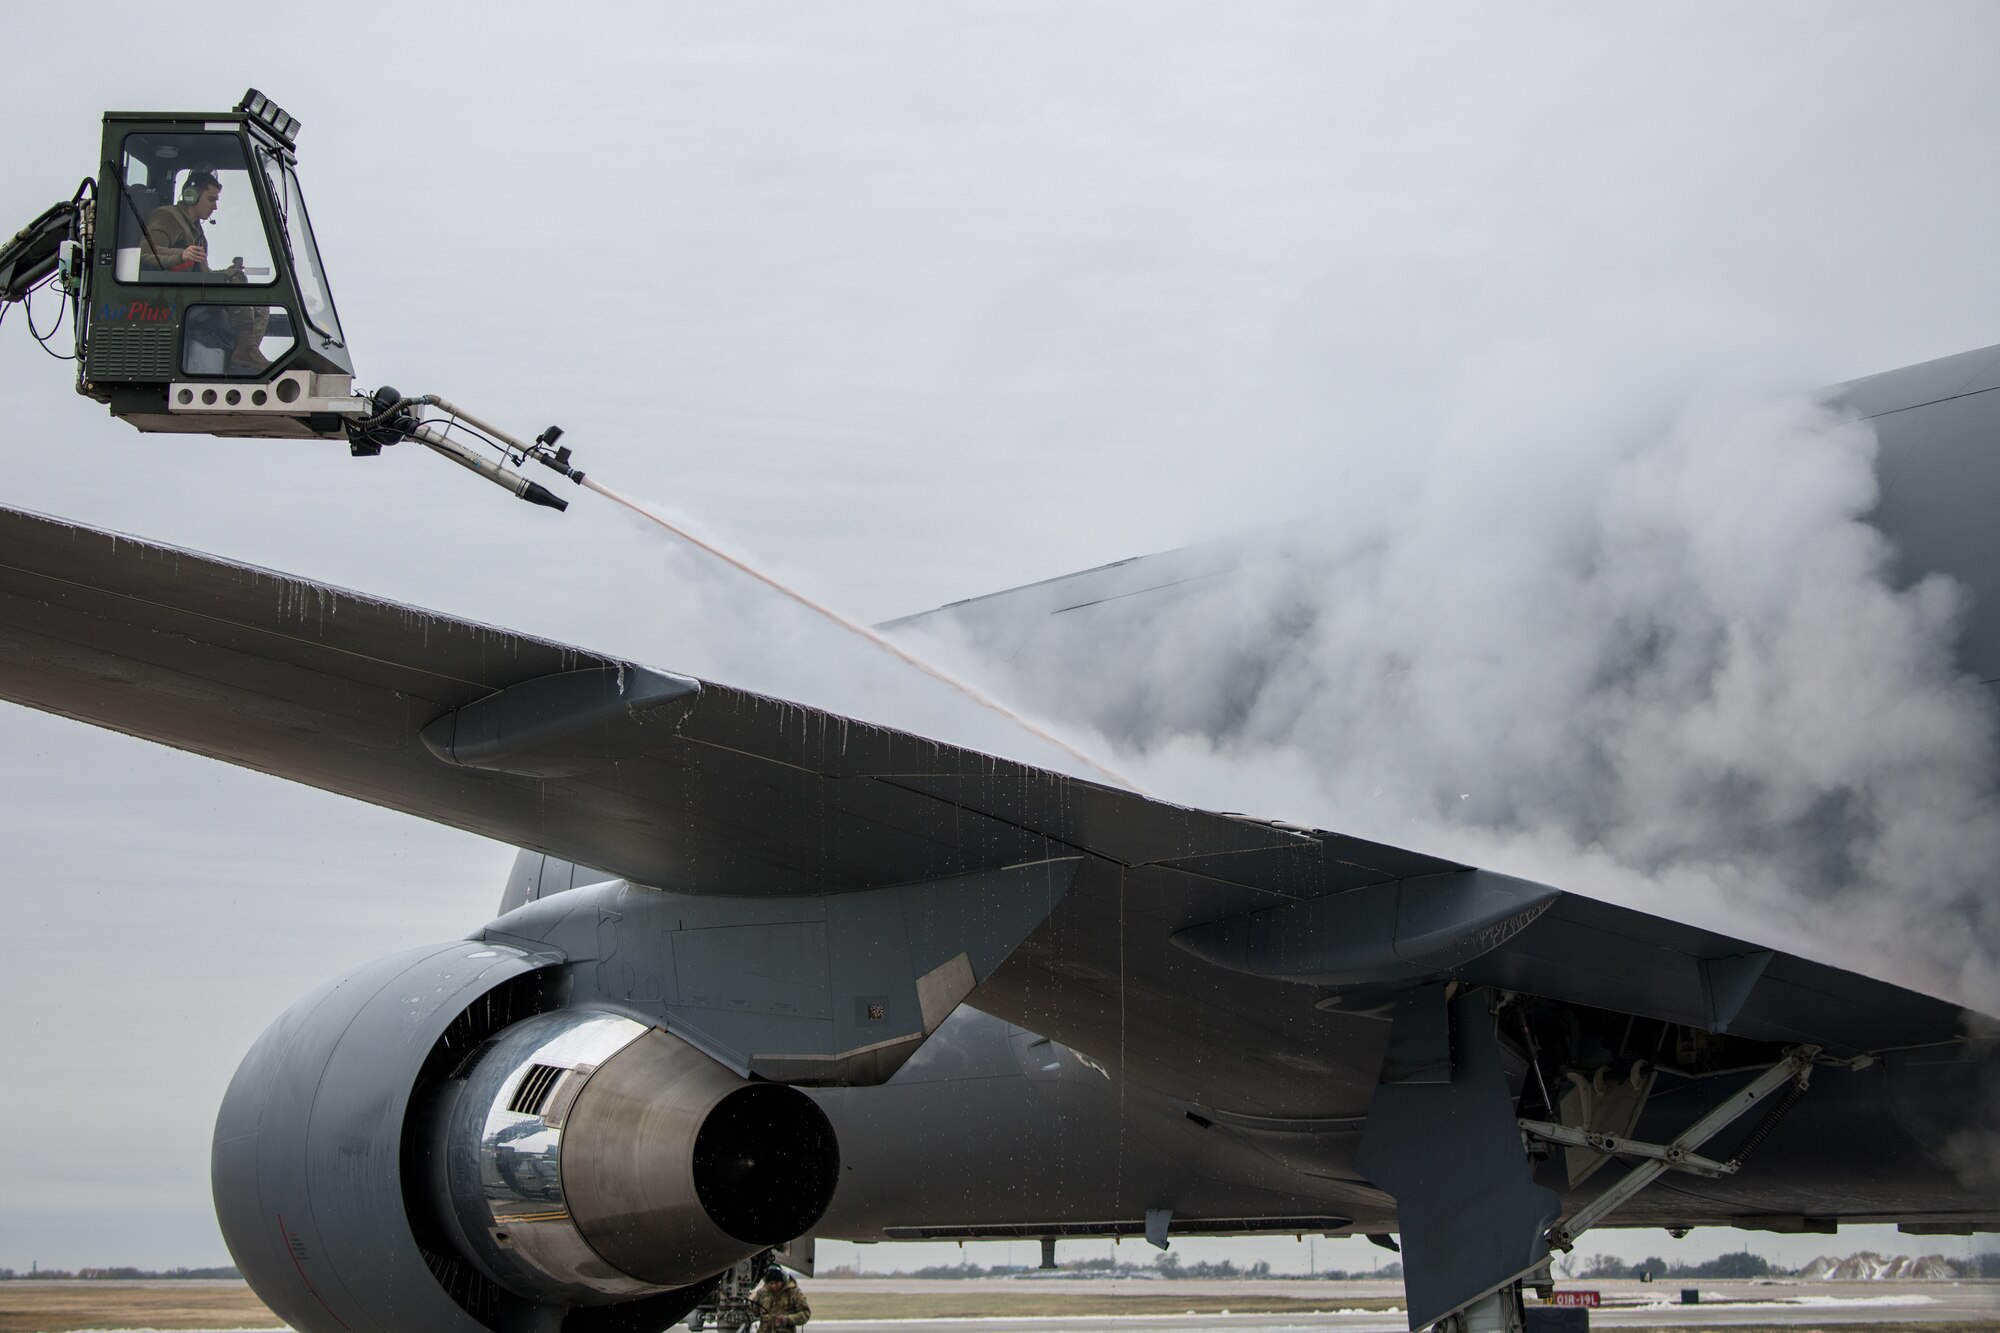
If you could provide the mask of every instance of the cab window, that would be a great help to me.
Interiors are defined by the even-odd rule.
[[[261,377],[296,345],[289,313],[284,307],[242,303],[220,304],[195,303],[186,307],[180,369],[188,377]]]
[[[268,229],[239,136],[221,133],[141,133],[126,136],[123,150],[115,275],[125,283],[231,283],[265,286],[275,281]]]
[[[340,327],[295,170],[290,162],[260,146],[255,150],[262,166],[271,198],[276,202],[279,239],[291,261],[306,324],[326,344],[343,345]]]

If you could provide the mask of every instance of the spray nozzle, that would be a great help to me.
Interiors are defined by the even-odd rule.
[[[529,452],[537,461],[569,478],[577,484],[581,484],[586,474],[570,465],[571,451],[567,446],[557,446],[564,432],[559,426],[551,425],[536,437],[534,449]]]

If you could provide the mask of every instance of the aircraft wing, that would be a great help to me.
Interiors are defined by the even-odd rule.
[[[991,869],[1046,857],[1058,843],[1131,865],[1239,866],[1215,876],[1219,884],[1279,897],[1362,883],[1448,864],[1346,839],[1328,862],[1318,840],[1253,822],[1187,809],[767,697],[169,547],[17,511],[0,510],[0,697],[363,800],[668,889],[727,895],[777,895],[865,889]],[[1308,891],[1283,869],[1287,853],[1324,867]]]
[[[840,893],[944,879],[1070,855],[1086,859],[1073,918],[1100,928],[1042,933],[1043,967],[1071,975],[1071,997],[1085,1008],[1122,932],[1128,980],[1153,967],[1167,1013],[1191,982],[1226,1002],[1257,1003],[1228,984],[1393,982],[1441,971],[1600,1007],[1852,1052],[1937,1038],[1957,1031],[1951,1005],[1754,945],[1400,848],[1188,808],[767,697],[195,553],[14,510],[0,510],[0,698],[322,788],[677,892],[732,896]],[[1184,1058],[1183,1042],[1165,1041],[1162,1058]]]

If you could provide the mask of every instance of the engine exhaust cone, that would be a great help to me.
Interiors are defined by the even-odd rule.
[[[532,1300],[596,1306],[693,1284],[811,1229],[830,1203],[839,1172],[838,1147],[829,1121],[811,1098],[788,1085],[749,1083],[680,1039],[622,1016],[587,1010],[565,1010],[533,1017],[497,1036],[440,1091],[430,1121],[432,1197],[458,1248],[500,1285]]]

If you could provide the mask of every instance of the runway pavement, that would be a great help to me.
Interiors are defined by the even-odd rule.
[[[1607,1305],[1592,1311],[1591,1323],[1598,1328],[1716,1328],[1774,1325],[1804,1329],[1857,1324],[1991,1324],[2000,1330],[2000,1283],[1807,1283],[1784,1280],[1752,1282],[1682,1282],[1670,1279],[1661,1283],[1566,1281],[1562,1289],[1598,1289]],[[1183,1333],[1198,1329],[1287,1333],[1292,1330],[1339,1330],[1343,1333],[1406,1333],[1401,1312],[1343,1308],[1343,1302],[1401,1296],[1399,1283],[1129,1281],[1059,1281],[1035,1286],[1093,1294],[1141,1291],[1150,1296],[1179,1292],[1211,1298],[1221,1293],[1289,1296],[1326,1302],[1313,1311],[1248,1314],[1167,1314],[937,1319],[814,1320],[814,1326],[846,1333],[971,1333],[970,1324],[980,1333]],[[808,1283],[809,1289],[849,1290],[864,1284],[883,1296],[966,1288],[960,1283],[889,1279]],[[1700,1304],[1680,1304],[1683,1287],[1699,1288]],[[1019,1291],[1021,1281],[977,1283]]]
[[[1406,1333],[1400,1310],[1353,1308],[1359,1302],[1400,1302],[1400,1285],[1390,1282],[1095,1280],[925,1280],[892,1278],[808,1280],[805,1287],[811,1295],[866,1294],[871,1310],[894,1309],[897,1296],[952,1294],[954,1308],[978,1310],[984,1296],[995,1296],[992,1309],[1025,1290],[1044,1297],[1072,1295],[1101,1309],[1106,1296],[1144,1296],[1157,1311],[1161,1297],[1188,1297],[1211,1307],[1229,1297],[1298,1299],[1303,1307],[1279,1313],[1152,1313],[932,1318],[814,1319],[810,1327],[828,1333],[1193,1333],[1305,1333],[1313,1329],[1342,1333]],[[1987,1327],[2000,1333],[2000,1282],[1797,1282],[1785,1280],[1686,1283],[1670,1279],[1660,1284],[1565,1282],[1561,1289],[1596,1288],[1607,1304],[1592,1311],[1591,1323],[1601,1329],[1716,1329],[1769,1326],[1806,1330],[1868,1325]],[[82,1283],[88,1288],[238,1286],[239,1284]],[[1680,1304],[1682,1287],[1699,1285],[1700,1304]],[[147,1330],[144,1316],[115,1326],[128,1330]],[[18,1283],[7,1287],[77,1286],[71,1283]],[[6,1328],[41,1327],[1,1320]]]

